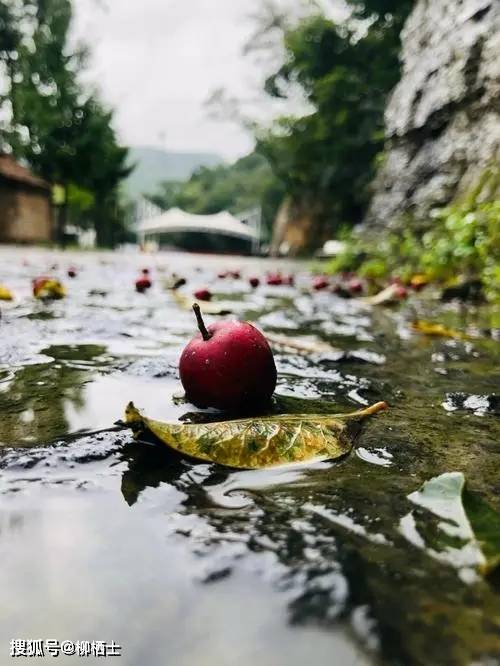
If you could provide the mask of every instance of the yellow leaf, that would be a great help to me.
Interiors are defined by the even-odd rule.
[[[459,339],[470,339],[470,336],[456,330],[448,328],[441,324],[429,322],[422,320],[415,320],[410,324],[413,330],[426,335]]]
[[[137,437],[146,432],[150,432],[170,448],[183,455],[200,460],[213,462],[230,467],[244,469],[271,467],[294,462],[333,459],[346,455],[352,448],[354,435],[348,425],[387,408],[386,402],[379,402],[365,409],[349,414],[293,414],[240,419],[220,422],[197,424],[188,424],[161,422],[144,417],[131,402],[126,409],[125,420]]]

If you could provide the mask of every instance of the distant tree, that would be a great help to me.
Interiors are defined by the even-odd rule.
[[[0,110],[1,114],[0,127],[0,150],[4,150],[10,148],[8,137],[9,118],[12,112],[12,102],[10,98],[11,89],[10,85],[13,75],[13,70],[21,37],[17,24],[15,15],[12,7],[8,2],[0,2],[0,75],[4,80],[6,84],[6,91],[0,94]]]
[[[283,35],[285,59],[275,73],[266,80],[265,89],[271,96],[286,98],[290,86],[299,86],[311,111],[299,116],[285,116],[278,118],[272,127],[257,132],[257,151],[266,157],[276,175],[283,184],[293,206],[314,218],[316,232],[311,237],[311,248],[342,224],[353,224],[361,219],[370,196],[369,187],[374,175],[377,157],[383,148],[384,136],[383,117],[387,96],[399,79],[399,34],[412,3],[383,0],[351,0],[353,15],[347,23],[337,24],[320,14],[309,16],[292,29],[286,28]]]
[[[261,206],[265,228],[270,229],[278,207],[284,194],[284,188],[274,175],[266,159],[257,153],[252,153],[229,165],[221,165],[214,167],[203,167],[197,170],[186,183],[170,182],[163,183],[158,192],[149,197],[151,201],[163,208],[179,207],[189,212],[201,214],[210,214],[226,210],[236,214],[242,213],[257,206]]]
[[[92,193],[94,205],[90,214],[94,219],[98,244],[111,245],[118,234],[116,229],[120,212],[119,201],[119,183],[130,172],[126,166],[127,150],[118,144],[112,125],[112,113],[104,109],[96,95],[85,91],[78,79],[86,59],[86,50],[82,47],[70,50],[68,40],[72,17],[72,5],[70,0],[24,0],[20,5],[16,3],[19,24],[24,26],[25,34],[18,40],[17,57],[10,64],[10,95],[12,115],[8,140],[15,155],[28,161],[36,172],[51,182],[59,184],[66,195],[60,210],[58,225],[58,238],[62,241],[68,207],[68,192],[71,184]]]

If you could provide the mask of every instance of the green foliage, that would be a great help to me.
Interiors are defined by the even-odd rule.
[[[270,130],[258,132],[257,151],[266,156],[274,172],[295,202],[314,202],[315,216],[329,225],[329,234],[342,223],[353,224],[361,219],[370,196],[369,187],[375,172],[377,156],[382,149],[384,138],[383,115],[387,96],[399,78],[399,34],[412,2],[360,2],[352,2],[355,17],[365,19],[363,30],[356,21],[338,25],[319,14],[311,16],[284,33],[285,60],[281,66],[266,82],[266,91],[276,97],[286,97],[290,86],[299,86],[312,112],[300,116],[285,116],[278,119]]]
[[[345,252],[328,264],[328,271],[334,273],[340,270],[355,270],[365,277],[382,278],[392,275],[407,279],[414,273],[423,273],[428,279],[450,284],[459,279],[481,278],[487,297],[494,302],[500,300],[500,200],[478,202],[473,197],[466,201],[433,212],[431,228],[421,235],[411,230],[411,223],[407,223],[406,228],[398,232],[382,232],[373,238],[353,234]]]
[[[69,34],[72,18],[72,5],[70,0],[25,0],[21,4],[11,1],[1,5],[0,23],[19,26],[19,33],[11,33],[9,44],[15,46],[14,52],[3,49],[0,41],[0,60],[4,63],[8,78],[8,93],[5,100],[10,104],[10,120],[2,135],[2,144],[9,147],[17,157],[28,161],[35,172],[51,182],[60,184],[66,192],[71,185],[89,191],[93,198],[92,216],[99,244],[110,245],[115,241],[115,227],[121,225],[118,192],[120,182],[130,172],[126,166],[127,150],[118,145],[112,125],[112,114],[105,109],[95,95],[84,90],[79,81],[79,74],[85,62],[85,48],[69,49]],[[59,215],[59,239],[62,240],[68,208],[63,205]],[[72,221],[78,224],[79,214]]]
[[[260,154],[252,153],[231,164],[212,167],[200,167],[187,182],[169,182],[163,183],[160,190],[149,197],[154,203],[165,209],[177,207],[192,213],[203,214],[210,214],[225,210],[238,214],[261,205],[265,227],[270,228],[284,193],[283,188],[274,176],[268,162]]]

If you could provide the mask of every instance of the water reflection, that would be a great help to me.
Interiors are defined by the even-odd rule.
[[[310,412],[347,410],[364,401],[389,400],[390,412],[365,424],[356,453],[337,463],[257,473],[233,472],[211,465],[182,460],[164,448],[153,448],[134,442],[128,433],[106,433],[46,447],[34,446],[70,433],[105,428],[122,416],[124,405],[131,399],[155,419],[214,419],[171,397],[178,390],[177,363],[180,348],[193,332],[192,313],[182,310],[162,287],[154,263],[187,276],[186,295],[199,282],[216,285],[221,259],[206,259],[201,273],[183,256],[150,258],[155,285],[146,297],[128,289],[145,257],[83,256],[80,277],[71,283],[71,297],[50,309],[33,303],[28,293],[3,313],[0,331],[0,442],[0,506],[1,588],[7,613],[0,624],[1,644],[17,634],[99,639],[101,630],[127,647],[125,664],[197,663],[282,665],[380,662],[390,664],[469,664],[499,658],[500,604],[497,588],[489,581],[461,582],[455,567],[431,557],[428,548],[438,534],[437,521],[407,499],[427,478],[451,470],[463,471],[470,486],[498,508],[499,425],[495,399],[498,388],[498,342],[491,338],[457,341],[427,338],[410,331],[411,312],[403,307],[377,310],[327,294],[310,295],[298,289],[279,293],[265,287],[240,294],[246,317],[283,335],[308,335],[341,350],[328,360],[279,352],[280,386],[273,412]],[[415,304],[418,317],[461,328],[459,311],[424,301]],[[411,511],[424,546],[412,544],[400,523]],[[481,309],[466,324],[481,330],[491,327],[490,314]],[[252,265],[251,272],[258,274],[266,268]]]

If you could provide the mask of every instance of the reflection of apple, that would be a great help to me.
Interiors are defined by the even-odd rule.
[[[212,407],[220,409],[233,409],[250,408],[267,403],[270,399],[276,386],[277,373],[272,352],[264,335],[248,322],[234,321],[220,321],[205,328],[199,306],[194,303],[193,308],[196,315],[200,331],[185,348],[181,356],[179,365],[180,377],[188,399],[198,407]]]

